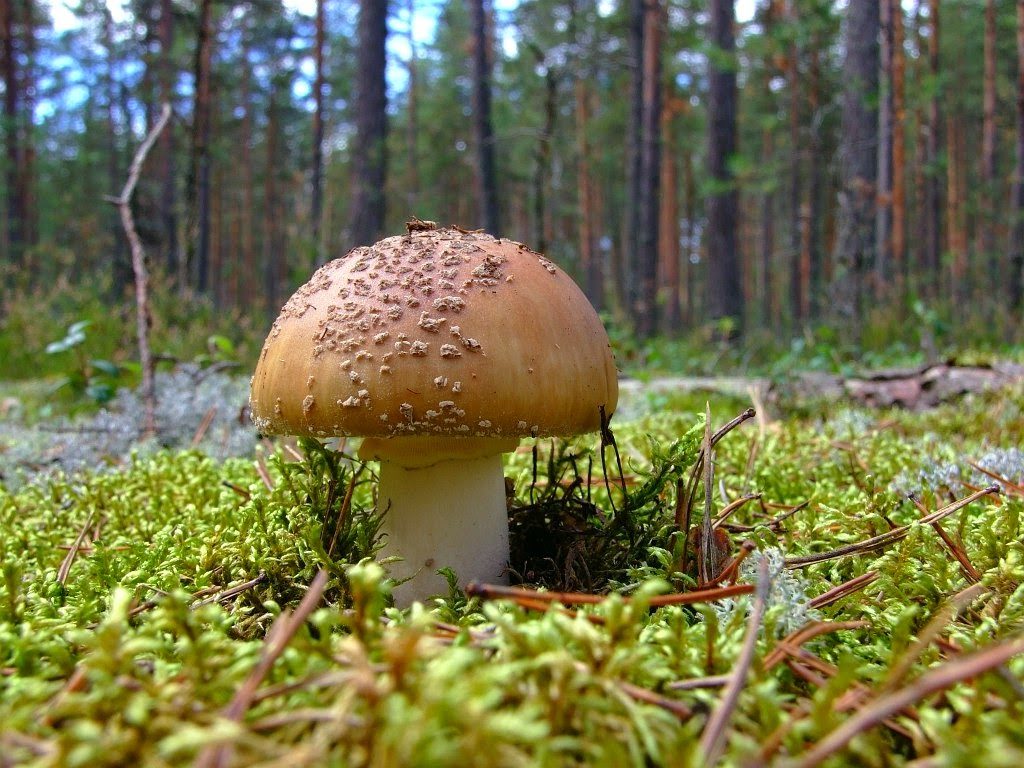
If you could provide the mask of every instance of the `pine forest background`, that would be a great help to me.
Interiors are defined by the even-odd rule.
[[[829,327],[837,338],[859,341],[898,337],[910,325],[937,315],[964,334],[1020,342],[1024,270],[1024,0],[760,0],[741,24],[731,0],[523,0],[492,5],[486,0],[317,0],[307,15],[279,0],[132,0],[115,8],[96,0],[66,2],[75,24],[54,24],[52,3],[0,0],[0,65],[3,94],[0,252],[4,297],[1,323],[83,290],[124,316],[132,312],[130,258],[116,208],[104,199],[122,188],[133,153],[168,101],[175,116],[147,159],[133,210],[167,313],[192,309],[257,332],[318,263],[403,229],[410,216],[489,231],[528,243],[567,268],[615,328],[638,338],[694,332],[777,341]]]

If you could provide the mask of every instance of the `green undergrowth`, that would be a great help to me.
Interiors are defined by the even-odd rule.
[[[0,498],[0,765],[254,765],[426,766],[701,765],[707,750],[701,739],[724,694],[720,686],[679,688],[678,684],[734,671],[746,633],[752,597],[650,609],[653,596],[697,588],[692,547],[676,526],[677,487],[686,485],[704,433],[702,417],[665,411],[613,429],[617,452],[591,436],[568,443],[541,440],[508,457],[513,577],[533,586],[611,595],[596,607],[542,611],[453,592],[405,612],[392,608],[384,572],[372,559],[380,543],[372,470],[310,442],[261,459],[216,462],[194,451],[140,456],[118,471],[30,484]],[[787,764],[871,704],[978,650],[1017,640],[1024,634],[1024,499],[1013,493],[981,497],[942,522],[944,531],[977,572],[978,592],[959,614],[929,626],[972,581],[933,528],[913,524],[903,540],[798,568],[783,569],[783,560],[828,552],[913,523],[922,516],[910,496],[932,511],[995,481],[970,463],[1024,484],[1024,391],[970,398],[923,415],[845,410],[798,422],[748,421],[724,437],[715,450],[713,506],[757,494],[726,521],[729,555],[749,540],[756,547],[739,578],[748,584],[763,556],[772,578],[750,668],[724,730],[723,765]],[[832,765],[898,765],[933,755],[932,765],[1018,766],[1024,762],[1024,658],[1016,656],[997,670],[957,680],[855,736],[830,758]],[[803,665],[769,662],[782,637],[814,621],[852,623],[805,641]],[[286,637],[283,629],[322,569],[328,580],[314,610]],[[877,579],[831,605],[814,610],[808,600],[870,571]],[[699,519],[704,504],[699,482],[692,518]],[[281,652],[272,665],[259,666],[273,647]],[[716,427],[736,414],[715,413]]]

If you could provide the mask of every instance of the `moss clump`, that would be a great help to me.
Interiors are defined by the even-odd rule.
[[[622,468],[601,476],[601,450],[590,440],[540,445],[509,458],[514,551],[525,579],[556,588],[617,592],[595,606],[547,610],[453,594],[403,613],[388,607],[389,586],[372,557],[379,543],[371,471],[309,443],[300,462],[273,457],[265,472],[246,459],[219,463],[193,451],[141,456],[114,472],[34,482],[0,497],[0,763],[51,765],[192,765],[219,745],[231,764],[382,765],[687,765],[701,762],[700,736],[722,696],[718,676],[733,671],[746,635],[750,597],[713,605],[649,607],[655,595],[695,588],[694,573],[679,570],[682,538],[675,530],[676,487],[696,455],[703,424],[684,414],[664,413],[615,429]],[[889,690],[902,690],[933,670],[1024,633],[1024,499],[1008,485],[1003,497],[984,497],[944,521],[944,531],[977,573],[971,577],[931,526],[919,526],[890,546],[780,572],[782,558],[827,552],[920,519],[899,478],[916,478],[918,499],[931,510],[967,493],[974,462],[989,454],[1011,462],[1024,427],[1005,416],[1024,404],[1019,392],[967,400],[966,411],[943,415],[872,414],[781,424],[747,424],[717,446],[715,507],[744,494],[760,494],[728,519],[730,547],[747,538],[774,557],[777,575],[751,666],[728,723],[723,764],[739,765],[799,755]],[[1020,765],[1024,760],[1024,658],[1016,656],[996,670],[947,687],[860,734],[840,750],[835,764],[892,765],[935,754],[941,764]],[[321,568],[329,575],[323,595],[261,674],[256,672]],[[810,611],[809,598],[871,571],[874,580],[845,598]],[[786,653],[779,637],[813,621],[842,622],[802,644]],[[919,485],[936,464],[959,466],[958,484]],[[978,593],[954,618],[933,622],[976,579]],[[230,707],[254,680],[257,688],[239,712]],[[810,503],[780,522],[794,505]]]

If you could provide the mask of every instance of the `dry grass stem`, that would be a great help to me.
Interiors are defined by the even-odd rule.
[[[707,722],[700,740],[700,750],[703,755],[705,765],[711,766],[717,762],[725,745],[727,727],[734,711],[748,674],[753,659],[757,637],[760,631],[771,581],[767,559],[762,559],[759,567],[756,593],[750,612],[745,639],[738,658],[718,704]]]

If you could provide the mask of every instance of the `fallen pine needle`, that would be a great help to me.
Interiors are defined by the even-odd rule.
[[[1024,636],[946,663],[926,673],[912,683],[901,689],[881,697],[865,705],[861,709],[810,749],[794,764],[795,768],[813,768],[843,748],[854,738],[921,699],[1000,666],[1015,656],[1024,652]]]

